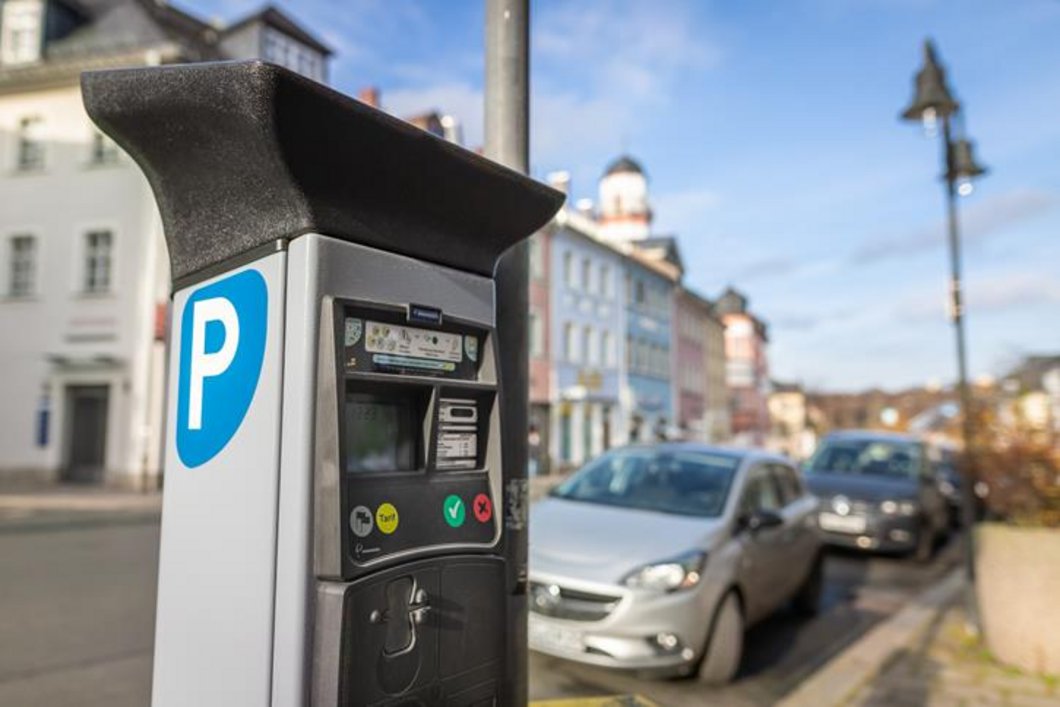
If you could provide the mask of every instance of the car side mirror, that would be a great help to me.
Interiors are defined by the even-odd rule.
[[[749,533],[754,534],[763,529],[781,526],[784,522],[782,517],[775,511],[760,509],[753,512],[746,514],[741,518],[740,525],[741,529],[746,529]]]

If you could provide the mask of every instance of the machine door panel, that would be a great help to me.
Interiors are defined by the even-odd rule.
[[[338,660],[321,662],[336,665],[339,675],[316,674],[317,696],[338,688],[336,699],[317,702],[352,707],[383,705],[494,705],[503,669],[503,640],[505,608],[504,561],[498,557],[451,556],[415,562],[342,585],[342,592],[318,592],[318,602],[341,601],[342,631]],[[319,606],[317,630],[328,630],[319,617],[332,615],[325,606]],[[321,582],[320,587],[336,584]]]

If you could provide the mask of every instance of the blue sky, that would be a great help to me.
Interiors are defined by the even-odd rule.
[[[686,283],[712,297],[730,282],[749,294],[752,306],[771,327],[770,356],[775,377],[833,390],[949,382],[954,376],[953,337],[945,314],[946,264],[938,145],[915,126],[898,122],[897,115],[909,100],[923,37],[934,36],[958,98],[965,104],[967,128],[991,173],[962,204],[971,373],[999,374],[1025,353],[1060,350],[1060,15],[1058,0],[790,0],[731,2],[692,0],[535,0],[533,7],[532,172],[539,177],[559,168],[572,172],[574,197],[595,196],[596,181],[608,161],[628,150],[649,172],[658,232],[678,235],[687,267]],[[437,108],[463,120],[468,144],[481,144],[483,0],[305,0],[278,4],[336,48],[331,83],[349,94],[366,85],[381,86],[384,108],[401,115]],[[259,5],[256,0],[194,0],[183,5],[205,17],[235,18]]]

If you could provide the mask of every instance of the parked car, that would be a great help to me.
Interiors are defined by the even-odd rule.
[[[804,489],[792,464],[781,457],[753,451],[725,450],[693,443],[665,443],[616,449],[587,464],[531,509],[530,540],[530,646],[533,650],[589,664],[637,670],[655,675],[696,675],[707,684],[729,682],[739,668],[745,628],[792,600],[801,611],[815,612],[822,584],[822,552],[816,526],[816,501]]]
[[[828,434],[804,468],[804,477],[809,488],[820,500],[818,524],[826,543],[867,550],[913,553],[919,561],[931,559],[937,542],[949,529],[949,511],[925,443],[913,436],[864,431],[844,431]]]

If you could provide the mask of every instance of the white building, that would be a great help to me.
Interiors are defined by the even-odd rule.
[[[330,50],[276,9],[268,8],[226,28],[204,22],[163,2],[141,0],[1,0],[0,5],[0,401],[0,482],[62,480],[136,487],[158,483],[169,274],[167,254],[152,193],[137,166],[93,126],[82,107],[78,77],[83,70],[219,59],[265,58],[323,82]]]

